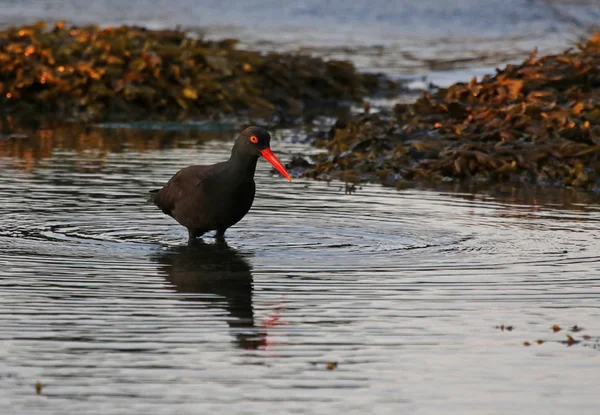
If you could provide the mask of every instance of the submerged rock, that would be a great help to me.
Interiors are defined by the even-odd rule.
[[[329,151],[315,157],[317,163],[305,171],[304,176],[319,178],[341,178],[354,177],[358,180],[378,180],[387,184],[394,184],[400,180],[425,180],[434,181],[469,180],[532,182],[592,189],[600,189],[600,35],[595,35],[576,49],[559,54],[537,58],[534,53],[520,65],[508,65],[494,76],[486,76],[479,81],[475,79],[468,83],[458,83],[432,94],[426,93],[412,105],[399,104],[391,111],[374,114],[357,114],[336,124],[325,138],[316,140],[315,144]]]

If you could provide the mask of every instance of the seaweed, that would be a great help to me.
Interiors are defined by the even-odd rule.
[[[272,53],[265,54],[236,48],[236,38],[209,42],[196,34],[177,30],[151,30],[140,27],[67,26],[61,21],[49,30],[45,22],[10,28],[0,32],[0,112],[22,117],[30,117],[42,114],[68,119],[93,120],[147,119],[151,118],[176,119],[195,117],[212,118],[230,114],[264,117],[285,116],[299,116],[307,105],[330,105],[345,101],[358,101],[382,88],[388,91],[400,86],[379,74],[360,74],[351,63],[317,58],[298,54]]]
[[[425,92],[414,104],[397,104],[392,110],[371,114],[367,111],[337,121],[330,131],[321,134],[314,144],[328,151],[315,157],[315,164],[304,171],[304,176],[325,179],[337,178],[348,181],[378,181],[392,186],[403,181],[420,180],[435,182],[459,180],[522,182],[568,186],[598,190],[600,182],[600,34],[595,34],[586,41],[561,54],[537,57],[535,52],[520,65],[508,65],[494,75],[456,84],[433,93]]]

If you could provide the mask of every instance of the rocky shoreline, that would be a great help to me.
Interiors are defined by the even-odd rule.
[[[212,118],[231,114],[265,118],[298,116],[309,106],[335,105],[340,102],[359,102],[365,97],[380,91],[394,92],[400,85],[380,75],[359,73],[350,62],[332,60],[328,61],[300,54],[270,53],[266,54],[236,48],[237,39],[209,41],[196,34],[177,30],[151,30],[139,27],[70,27],[60,22],[49,29],[44,21],[33,25],[9,28],[0,32],[0,113],[26,118],[36,114],[81,120],[184,119],[193,117]]]
[[[360,73],[350,62],[321,59],[299,54],[263,53],[236,48],[236,40],[209,41],[196,34],[177,30],[153,30],[137,27],[70,27],[60,22],[50,28],[41,23],[0,31],[0,116],[24,121],[43,116],[60,120],[103,121],[218,119],[224,116],[259,118],[266,122],[288,120],[320,107],[359,102],[375,95],[397,97],[402,85],[381,75]],[[533,54],[520,65],[509,65],[495,74],[424,94],[412,104],[401,104],[374,113],[366,106],[363,112],[338,119],[330,130],[317,133],[313,144],[326,150],[309,161],[297,157],[287,167],[306,177],[326,180],[339,179],[351,183],[376,181],[389,185],[400,185],[408,181],[439,182],[469,181],[548,184],[594,190],[600,190],[600,35],[595,35],[574,48],[557,55],[538,57]]]
[[[337,121],[330,131],[319,134],[314,144],[328,151],[314,158],[315,163],[309,166],[301,160],[294,161],[299,167],[304,163],[303,176],[328,180],[338,178],[348,182],[377,181],[390,185],[415,180],[436,182],[462,180],[498,182],[523,182],[575,187],[596,190],[600,189],[600,35],[596,35],[572,49],[558,55],[538,57],[534,54],[520,65],[508,65],[494,76],[487,76],[479,81],[475,79],[468,83],[458,83],[434,93],[426,93],[413,104],[398,104],[392,110],[371,114],[367,111]]]

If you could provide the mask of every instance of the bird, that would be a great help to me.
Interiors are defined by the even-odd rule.
[[[254,178],[257,162],[261,156],[271,163],[280,174],[291,182],[292,180],[285,168],[270,149],[271,136],[265,128],[253,126],[243,130],[235,140],[229,160],[210,165],[196,165],[187,167],[179,171],[160,189],[150,191],[150,200],[164,213],[172,217],[180,224],[187,228],[190,242],[210,231],[216,231],[215,238],[222,239],[226,230],[240,221],[248,212],[253,204],[256,188]]]

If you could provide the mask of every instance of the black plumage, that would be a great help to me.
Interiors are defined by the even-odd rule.
[[[151,201],[166,214],[172,217],[188,229],[190,239],[198,237],[209,231],[216,230],[216,237],[222,237],[226,229],[236,224],[247,214],[251,207],[255,196],[255,188],[254,175],[259,157],[264,156],[285,178],[292,180],[283,166],[270,150],[271,136],[266,129],[259,127],[249,127],[242,132],[235,141],[229,160],[208,166],[198,165],[185,168],[176,173],[162,189],[151,191]]]

